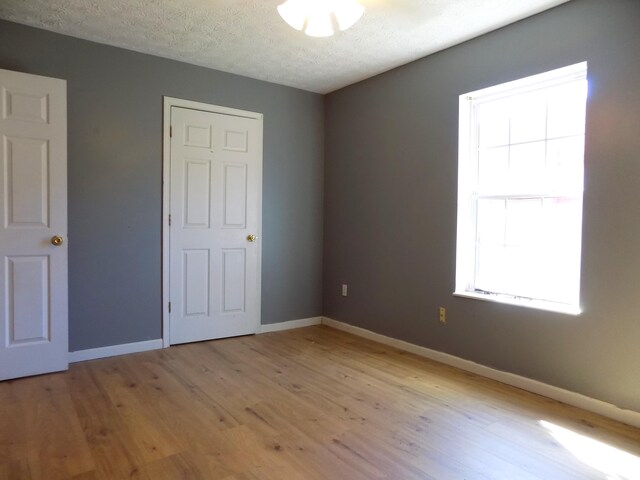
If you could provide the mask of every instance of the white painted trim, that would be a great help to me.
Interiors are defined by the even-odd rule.
[[[305,327],[319,325],[322,323],[322,317],[314,317],[310,318],[293,320],[271,324],[264,324],[260,326],[259,333],[265,333],[281,331]]]
[[[215,105],[171,97],[163,96],[164,101],[165,111],[167,107],[177,107],[222,114],[257,119],[263,119],[263,114],[255,112],[248,111],[227,107]]]
[[[162,225],[161,229],[162,233],[162,297],[161,301],[162,329],[162,336],[163,348],[168,348],[170,345],[170,317],[168,309],[168,304],[170,296],[169,291],[169,277],[170,254],[169,245],[170,233],[168,228],[168,212],[170,212],[170,157],[171,143],[170,139],[171,119],[171,108],[173,99],[170,97],[163,97],[163,155],[162,210],[161,219]]]
[[[582,311],[579,306],[560,303],[543,300],[531,299],[519,297],[513,297],[505,295],[489,293],[479,293],[471,291],[454,291],[453,296],[458,297],[517,306],[525,308],[547,311],[575,316],[581,315]]]
[[[511,373],[502,371],[448,354],[382,335],[374,332],[325,317],[322,317],[322,324],[343,331],[386,345],[405,351],[491,379],[589,411],[615,420],[635,427],[640,428],[640,412],[624,409],[603,401]]]
[[[68,357],[68,361],[72,363],[133,353],[159,349],[163,348],[163,338],[154,340],[125,344],[116,345],[91,349],[69,352]],[[311,326],[320,325],[322,322],[322,317],[314,317],[310,318],[287,321],[273,324],[260,325],[258,333],[264,333],[281,331]]]
[[[71,363],[78,362],[127,354],[140,352],[159,349],[163,348],[163,343],[162,339],[153,340],[96,348],[77,351],[69,352],[68,357],[68,361]]]
[[[170,209],[170,146],[171,107],[178,107],[255,119],[260,123],[261,137],[264,131],[263,122],[264,114],[187,100],[164,96],[163,101],[163,177],[162,200],[162,303],[161,307],[162,317],[162,340],[163,348],[167,348],[171,345],[170,340],[170,318],[168,307],[170,296],[169,282],[170,248],[170,238],[168,226],[168,213]],[[262,237],[262,171],[264,158],[262,158],[258,183],[258,197],[260,201],[260,207],[258,211],[258,236]],[[258,242],[258,252],[257,291],[261,297],[261,291],[262,242]],[[258,321],[256,327],[256,334],[261,331],[260,321],[261,317],[261,302],[258,300]],[[260,155],[263,157],[263,142],[261,138],[260,145]]]

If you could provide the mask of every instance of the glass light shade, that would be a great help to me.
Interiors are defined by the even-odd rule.
[[[303,30],[306,20],[307,0],[289,0],[278,6],[277,9],[283,20],[293,28],[297,30]]]
[[[305,32],[308,36],[317,37],[327,37],[333,35],[334,31],[330,15],[322,16],[317,15],[315,16],[309,16],[307,20]]]
[[[340,30],[343,31],[351,27],[361,18],[365,11],[365,7],[352,0],[346,1],[334,1],[334,14]]]
[[[315,37],[325,37],[333,35],[337,29],[343,31],[354,25],[363,15],[365,8],[354,0],[288,0],[277,7],[280,15],[286,23],[296,30],[304,30],[307,35]]]

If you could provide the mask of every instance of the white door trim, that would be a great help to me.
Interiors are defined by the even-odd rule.
[[[220,114],[256,119],[260,124],[260,128],[263,129],[263,114],[193,101],[164,96],[163,101],[163,177],[162,194],[163,198],[162,219],[162,335],[163,348],[170,347],[170,317],[168,309],[170,294],[169,274],[170,246],[170,232],[168,226],[168,212],[170,212],[170,180],[171,144],[170,140],[171,108],[178,107]],[[256,246],[259,250],[258,256],[257,289],[261,293],[261,248],[262,242],[258,242]],[[258,182],[258,198],[262,199],[262,172],[260,172],[260,178]],[[258,224],[262,225],[262,208],[258,210]],[[260,318],[260,301],[258,307],[258,318]]]

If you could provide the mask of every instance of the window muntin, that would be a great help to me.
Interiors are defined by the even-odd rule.
[[[457,270],[456,293],[478,297],[566,311],[578,309],[579,299],[585,117],[587,92],[586,63],[460,96],[460,139]]]

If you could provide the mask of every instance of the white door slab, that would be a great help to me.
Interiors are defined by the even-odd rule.
[[[66,81],[4,70],[0,71],[0,380],[45,373],[67,369],[68,346],[67,225],[67,142]]]
[[[169,292],[171,305],[170,320],[170,343],[174,344],[257,333],[260,323],[260,234],[262,151],[262,123],[260,119],[175,107],[171,107],[170,169]]]

